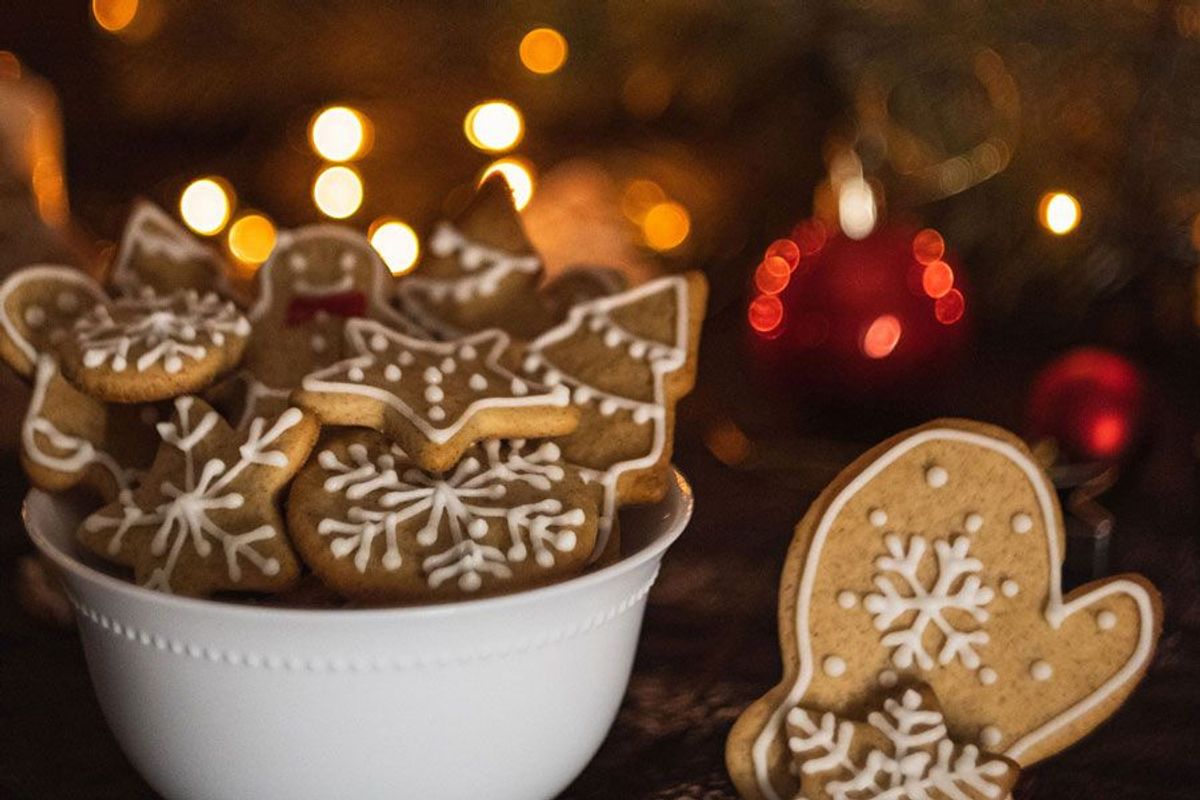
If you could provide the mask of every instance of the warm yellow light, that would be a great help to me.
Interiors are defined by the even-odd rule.
[[[646,214],[642,222],[643,235],[648,246],[658,251],[668,251],[680,245],[690,233],[690,218],[686,209],[678,203],[669,201],[654,205]]]
[[[635,179],[626,186],[621,199],[621,208],[626,217],[636,224],[642,224],[647,212],[656,205],[666,200],[665,192],[656,182],[646,179]]]
[[[222,179],[211,177],[194,180],[182,192],[179,203],[180,214],[185,224],[195,232],[205,235],[213,235],[221,231],[229,219],[234,203],[231,191]]]
[[[334,106],[323,109],[313,117],[309,130],[310,143],[317,154],[330,161],[350,161],[364,154],[368,141],[369,121],[360,111],[344,106]]]
[[[113,33],[121,32],[132,23],[137,14],[139,6],[139,0],[92,0],[91,6],[93,16],[99,26],[106,31]]]
[[[416,263],[420,250],[418,236],[408,224],[393,218],[381,218],[372,224],[369,236],[371,244],[394,275],[402,275],[412,270]]]
[[[535,186],[534,178],[531,169],[528,164],[521,159],[509,157],[501,159],[494,162],[483,171],[478,182],[480,186],[492,174],[499,173],[503,176],[512,192],[515,206],[519,210],[524,209],[532,198]]]
[[[472,145],[482,150],[490,152],[502,152],[517,146],[524,134],[524,122],[520,112],[513,104],[500,100],[479,104],[469,111],[464,122],[464,132]]]
[[[1069,193],[1063,192],[1053,192],[1043,195],[1039,205],[1039,218],[1042,225],[1051,232],[1057,235],[1064,235],[1070,233],[1079,225],[1081,218],[1081,207],[1077,199]]]
[[[276,237],[276,228],[270,219],[262,214],[253,212],[244,214],[234,221],[227,234],[229,250],[238,260],[246,264],[257,265],[266,261],[275,245]]]
[[[320,211],[331,218],[343,219],[351,216],[360,208],[363,198],[363,185],[359,174],[352,168],[342,165],[326,167],[315,178],[312,192],[315,203]]]
[[[522,64],[531,71],[540,75],[550,74],[561,68],[567,58],[568,48],[565,38],[556,30],[546,27],[532,29],[522,39],[519,46],[519,54]]]

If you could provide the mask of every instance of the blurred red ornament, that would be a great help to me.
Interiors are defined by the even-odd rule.
[[[1098,348],[1082,348],[1067,353],[1044,367],[1035,379],[1027,407],[1027,430],[1033,439],[1053,438],[1068,457],[1089,460],[1118,460],[1128,451],[1141,425],[1145,391],[1142,373],[1131,361],[1117,354]]]

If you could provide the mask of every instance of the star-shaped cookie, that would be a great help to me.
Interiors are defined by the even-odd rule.
[[[122,491],[116,500],[85,519],[77,533],[84,545],[102,557],[133,568],[138,583],[164,592],[200,596],[221,590],[274,592],[292,587],[300,576],[299,564],[291,548],[276,503],[277,495],[301,466],[319,435],[316,420],[293,407],[273,419],[255,418],[243,432],[235,432],[210,406],[192,395],[175,399],[173,419],[158,424],[161,442],[153,464],[137,489]]]
[[[518,377],[499,363],[510,343],[508,335],[495,329],[452,341],[434,342],[414,338],[374,321],[358,319],[346,323],[348,358],[307,376],[292,400],[315,414],[326,424],[369,427],[387,434],[423,469],[441,471],[452,468],[471,444],[487,438],[552,436],[570,432],[578,424],[578,411],[572,407],[566,386],[547,387]]]
[[[848,720],[832,712],[796,706],[787,715],[788,746],[800,776],[802,795],[809,800],[853,800],[859,798],[887,798],[891,800],[999,800],[1007,795],[1019,773],[1018,764],[1007,758],[980,750],[976,745],[953,740],[932,690],[924,686],[896,690],[883,700],[882,708],[868,714],[865,722]]]

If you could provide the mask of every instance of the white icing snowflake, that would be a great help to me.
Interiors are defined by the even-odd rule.
[[[875,564],[882,573],[875,576],[874,582],[879,591],[865,596],[862,604],[874,617],[875,629],[888,632],[881,638],[884,645],[893,648],[892,661],[899,668],[909,668],[915,662],[923,670],[949,665],[956,658],[969,669],[978,669],[981,661],[975,648],[990,641],[988,634],[980,628],[968,629],[959,626],[969,617],[982,624],[990,617],[985,607],[994,597],[993,590],[983,585],[978,574],[982,569],[982,562],[968,555],[971,543],[968,536],[959,536],[950,541],[941,538],[933,542],[937,575],[928,585],[919,576],[928,548],[927,539],[912,534],[906,546],[898,535],[890,534],[883,539],[888,553],[876,559]],[[940,633],[942,643],[935,659],[926,646],[926,634],[931,625]]]
[[[246,497],[231,487],[239,475],[251,464],[279,468],[289,465],[283,451],[267,449],[284,434],[302,420],[302,413],[293,407],[280,415],[271,427],[261,417],[252,421],[238,450],[239,460],[230,466],[215,457],[201,464],[196,463],[194,448],[214,431],[220,421],[216,412],[208,410],[197,420],[192,419],[193,397],[184,395],[174,401],[179,423],[172,421],[157,424],[163,443],[180,450],[184,460],[182,486],[165,478],[159,487],[160,502],[148,509],[137,505],[135,492],[126,489],[119,494],[120,516],[93,515],[83,523],[89,532],[112,531],[106,548],[112,556],[120,552],[126,534],[134,527],[156,526],[149,548],[152,555],[163,560],[152,571],[145,586],[171,593],[171,579],[181,553],[189,544],[202,559],[210,556],[214,541],[222,548],[230,581],[239,582],[242,572],[241,560],[247,562],[267,576],[278,574],[281,567],[277,559],[263,556],[253,547],[255,543],[278,536],[279,532],[272,524],[263,524],[243,533],[228,532],[209,515],[214,511],[236,509],[244,505]]]
[[[800,757],[801,774],[822,776],[823,792],[834,800],[869,798],[889,800],[970,800],[974,797],[1001,798],[1015,780],[1015,771],[1006,761],[982,753],[973,744],[959,745],[950,739],[942,712],[928,705],[919,691],[907,688],[899,699],[885,699],[883,711],[869,714],[866,725],[838,718],[834,713],[795,708],[788,713],[789,749]],[[888,747],[855,748],[857,737],[871,728],[884,736]],[[851,756],[854,749],[860,750],[859,757]]]
[[[205,357],[210,346],[221,347],[228,336],[247,337],[250,333],[250,325],[233,304],[212,293],[200,294],[192,289],[161,296],[146,288],[135,298],[121,298],[108,305],[99,304],[75,324],[75,332],[85,367],[93,369],[108,365],[117,373],[126,370],[132,364],[139,373],[160,363],[168,373],[180,372],[186,359],[199,360]]]
[[[344,520],[327,518],[318,523],[318,533],[330,537],[330,551],[339,558],[352,555],[358,572],[365,572],[372,559],[375,539],[385,537],[380,563],[389,572],[400,568],[404,558],[397,528],[405,521],[424,518],[415,538],[417,544],[428,549],[442,542],[445,548],[423,557],[421,565],[431,589],[457,577],[458,588],[469,593],[480,588],[485,574],[501,580],[512,577],[511,563],[524,562],[532,551],[535,562],[544,569],[554,566],[556,553],[572,551],[577,543],[576,529],[585,522],[585,512],[578,508],[565,508],[560,500],[548,497],[534,502],[510,507],[503,501],[511,484],[521,482],[544,493],[566,477],[557,446],[547,442],[527,453],[520,439],[507,444],[494,440],[484,443],[482,454],[465,456],[449,475],[442,476],[407,466],[407,458],[397,446],[373,456],[361,442],[349,445],[344,462],[331,449],[319,453],[319,465],[331,474],[323,485],[327,491],[343,493],[353,502]],[[505,550],[484,542],[493,519],[503,520],[510,544]]]

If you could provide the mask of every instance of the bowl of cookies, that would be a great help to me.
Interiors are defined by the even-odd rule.
[[[630,675],[646,600],[665,552],[691,518],[692,492],[670,463],[675,403],[692,388],[706,289],[699,274],[669,275],[632,288],[610,278],[543,285],[540,261],[523,234],[505,184],[493,179],[455,219],[437,226],[415,274],[395,279],[360,234],[329,225],[284,232],[250,288],[230,286],[220,260],[152,205],[136,208],[105,284],[69,267],[41,265],[20,270],[0,285],[0,356],[32,384],[22,428],[22,462],[33,486],[23,509],[30,537],[57,574],[74,608],[96,695],[116,739],[145,780],[166,798],[553,797],[587,765],[615,718]]]

